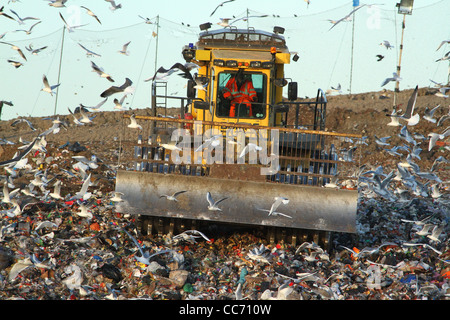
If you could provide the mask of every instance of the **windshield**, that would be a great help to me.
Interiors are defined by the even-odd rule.
[[[236,77],[236,71],[225,71],[218,74],[218,83],[216,116],[221,117],[252,118],[262,119],[266,116],[265,93],[266,75],[259,73],[251,73],[246,71],[242,73],[242,77]]]

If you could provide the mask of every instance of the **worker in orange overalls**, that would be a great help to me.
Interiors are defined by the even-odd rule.
[[[243,73],[241,68],[234,77],[230,78],[226,85],[223,91],[223,97],[226,99],[231,100],[231,103],[229,115],[231,117],[236,117],[236,105],[243,104],[248,108],[249,112],[249,116],[252,117],[252,109],[251,102],[257,100],[257,95],[250,78],[247,78]]]

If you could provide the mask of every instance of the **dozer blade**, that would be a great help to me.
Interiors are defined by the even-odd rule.
[[[116,191],[122,192],[124,201],[115,206],[118,212],[159,217],[203,220],[238,224],[257,225],[355,233],[358,191],[344,189],[338,190],[329,188],[262,182],[212,178],[203,176],[191,176],[118,170],[116,180]],[[281,204],[275,211],[290,216],[272,215],[268,214],[275,197],[283,197],[290,200],[287,204]],[[212,198],[216,201],[225,198],[218,206],[222,211],[208,211],[207,191],[211,193]],[[171,195],[179,191],[186,191],[176,197],[177,201],[168,200],[161,195]]]

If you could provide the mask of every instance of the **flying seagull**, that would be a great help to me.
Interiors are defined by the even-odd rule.
[[[226,3],[236,1],[234,0],[226,0],[228,1],[224,1],[218,5],[217,6],[210,15],[210,17],[216,12],[219,7],[221,7]]]
[[[398,76],[399,75],[395,72],[394,72],[392,77],[389,77],[384,80],[381,85],[382,88],[384,86],[388,83],[392,81],[398,81],[402,80],[402,78]]]
[[[377,60],[377,61],[381,61],[384,57],[383,55],[379,54],[377,56],[376,54]]]
[[[117,51],[122,54],[128,56],[129,54],[129,50],[128,52],[127,48],[131,41],[129,41],[123,45],[122,50]]]
[[[13,65],[16,69],[24,65],[22,63],[18,61],[10,60],[9,59],[6,61]]]
[[[330,30],[336,26],[339,23],[343,21],[350,21],[351,19],[351,15],[355,13],[358,10],[364,6],[366,5],[364,4],[359,6],[358,6],[354,9],[348,14],[344,17],[336,21],[332,21],[333,25],[331,26],[329,30]]]
[[[105,78],[109,81],[111,82],[115,82],[114,81],[109,74],[105,73],[103,68],[102,68],[97,65],[92,61],[91,62],[91,66],[93,70],[94,71],[98,74],[99,74],[100,77]]]
[[[108,97],[116,93],[123,92],[129,93],[131,92],[129,88],[131,88],[132,82],[129,78],[126,78],[125,83],[120,86],[112,86],[100,94],[101,97],[104,98]]]
[[[275,216],[279,215],[284,216],[289,218],[293,218],[290,216],[276,211],[279,206],[283,203],[284,204],[288,204],[290,200],[284,197],[275,197],[275,200],[270,209],[270,210],[263,209],[259,209],[259,210],[268,212],[268,215],[271,216],[271,215]]]
[[[23,25],[25,20],[39,20],[39,18],[31,17],[29,17],[21,18],[14,10],[10,9],[11,12],[15,15],[16,15],[18,23],[22,25],[22,23]]]
[[[178,195],[184,193],[188,191],[182,190],[184,191],[179,191],[174,193],[171,195],[161,195],[160,198],[161,198],[165,197],[166,199],[171,201],[175,201],[177,202],[178,200],[176,198]]]
[[[42,22],[43,21],[39,21],[37,22],[31,26],[28,30],[20,29],[16,30],[16,32],[21,31],[25,32],[27,35],[31,34],[32,29],[38,24]]]
[[[121,6],[123,5],[119,4],[116,5],[114,0],[105,0],[105,1],[110,3],[111,5],[110,10],[112,11],[116,11],[114,10],[119,9],[123,7]]]
[[[86,25],[88,24],[78,25],[70,26],[65,20],[61,13],[59,13],[59,14],[61,18],[64,23],[64,24],[69,32],[73,32],[74,30],[75,29]]]
[[[86,7],[82,6],[80,7],[84,9],[88,12],[86,13],[91,16],[97,20],[99,24],[100,23],[101,25],[101,22],[97,16],[98,15],[96,15],[89,9]]]
[[[86,51],[86,56],[96,56],[101,57],[101,55],[94,52],[88,49],[79,43],[77,44]]]
[[[23,59],[27,61],[27,60],[24,54],[21,50],[20,48],[13,44],[5,42],[0,42],[1,43],[5,44],[10,45],[12,49],[17,51]]]
[[[385,47],[387,49],[392,49],[394,46],[391,45],[389,41],[385,40],[381,43],[380,44],[380,45]]]
[[[3,16],[10,19],[15,21],[15,19],[7,14],[3,12],[4,7],[3,5],[0,9],[0,16]]]
[[[48,6],[57,7],[55,8],[65,7],[65,2],[66,4],[67,0],[49,0],[52,2],[48,4],[50,5]]]
[[[141,130],[142,130],[142,126],[137,123],[135,116],[135,114],[132,114],[130,117],[130,124],[127,126],[130,128],[137,128]]]
[[[30,54],[36,55],[41,51],[47,48],[47,46],[42,47],[37,49],[33,49],[31,44],[27,47],[28,46],[24,47],[30,52],[32,53]]]
[[[420,118],[419,114],[417,113],[413,115],[418,93],[418,85],[417,85],[414,90],[409,100],[405,111],[403,115],[399,116],[395,116],[408,121],[408,125],[412,126],[418,123],[418,122]],[[391,117],[393,116],[395,115],[391,115]]]
[[[210,192],[208,191],[206,195],[207,200],[209,205],[208,206],[208,210],[213,211],[222,211],[217,205],[221,202],[229,198],[227,197],[223,198],[217,201],[214,201],[212,197]]]
[[[46,75],[43,75],[43,78],[44,88],[40,90],[46,92],[47,92],[51,94],[53,96],[53,89],[57,88],[60,84],[58,84],[50,86],[47,78]]]

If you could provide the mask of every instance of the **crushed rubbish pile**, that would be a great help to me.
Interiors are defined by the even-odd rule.
[[[115,209],[121,198],[113,192],[116,167],[103,160],[115,153],[93,154],[90,148],[74,143],[57,147],[36,143],[28,145],[28,157],[10,157],[16,161],[3,165],[0,231],[0,299],[51,300],[104,300],[108,299],[197,300],[324,300],[404,300],[415,299],[446,300],[450,298],[450,252],[448,234],[450,211],[448,189],[440,183],[440,197],[416,197],[394,200],[369,192],[361,192],[358,208],[356,234],[337,234],[333,236],[330,250],[311,242],[306,242],[293,246],[287,243],[268,243],[265,238],[253,233],[237,232],[224,236],[213,228],[208,230],[188,230],[181,234],[142,235],[137,216],[118,213]],[[367,173],[360,186],[365,189],[371,183]]]

